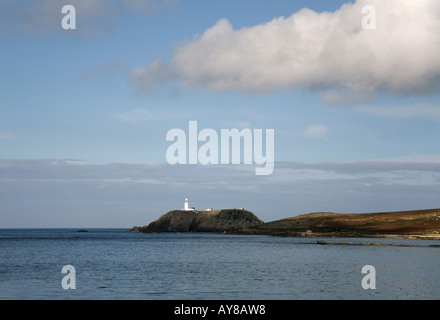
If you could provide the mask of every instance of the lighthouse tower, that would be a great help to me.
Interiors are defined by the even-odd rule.
[[[185,198],[184,208],[183,211],[196,211],[194,207],[189,207],[189,205],[188,198]]]

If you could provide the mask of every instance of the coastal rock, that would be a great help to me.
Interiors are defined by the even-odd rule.
[[[370,242],[366,243],[360,243],[360,245],[364,245],[368,246],[371,245],[375,246],[379,246],[380,244],[376,242]]]
[[[162,232],[209,232],[228,233],[255,226],[264,223],[250,211],[242,209],[222,209],[224,210],[202,211],[194,211],[176,210],[168,212],[155,221],[151,222],[148,226],[140,227],[135,227],[128,231],[149,233]]]
[[[134,227],[126,231],[131,232],[141,232],[142,227],[138,226],[134,226]]]
[[[319,240],[318,239],[317,244],[332,244],[332,242],[330,241]]]

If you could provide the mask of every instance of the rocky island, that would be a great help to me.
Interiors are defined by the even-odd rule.
[[[149,233],[164,232],[205,232],[228,233],[237,232],[240,230],[249,228],[264,223],[251,212],[243,209],[221,209],[223,210],[201,211],[197,211],[173,210],[163,215],[158,219],[143,227],[134,227],[128,231]]]

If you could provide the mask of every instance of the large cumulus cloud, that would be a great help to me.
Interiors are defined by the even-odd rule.
[[[433,0],[386,0],[360,0],[345,5],[333,12],[317,12],[307,9],[300,10],[288,17],[279,17],[265,23],[236,30],[227,19],[221,19],[215,25],[176,49],[172,58],[166,63],[159,58],[146,66],[137,68],[133,72],[135,85],[139,91],[147,91],[168,81],[177,80],[182,87],[197,87],[214,91],[241,90],[254,93],[269,93],[280,90],[313,89],[320,92],[321,97],[335,101],[356,101],[356,96],[363,97],[379,91],[390,92],[394,94],[422,94],[438,92],[440,79],[440,2]],[[363,13],[361,8],[371,4],[376,10],[376,30],[366,30],[362,28]]]

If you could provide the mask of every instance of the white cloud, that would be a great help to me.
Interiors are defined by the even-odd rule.
[[[0,141],[3,140],[9,140],[12,136],[11,134],[7,133],[0,133]]]
[[[139,109],[134,109],[112,115],[113,118],[126,122],[134,124],[158,119],[157,115],[153,112],[149,110],[145,109],[143,109],[137,108]]]
[[[223,19],[188,43],[177,48],[168,65],[156,60],[148,67],[136,69],[134,83],[142,82],[144,76],[147,80],[145,90],[153,84],[163,82],[163,76],[156,73],[158,69],[167,70],[185,87],[199,87],[215,91],[239,90],[262,93],[302,88],[311,88],[317,90],[351,90],[370,93],[377,91],[386,91],[400,94],[433,92],[439,88],[440,70],[440,2],[431,0],[386,0],[359,0],[354,3],[347,3],[334,12],[317,12],[307,9],[300,10],[289,17],[280,17],[266,23],[236,30],[227,19]],[[363,5],[373,5],[376,9],[376,30],[362,30]]]
[[[193,107],[188,108],[170,107],[163,107],[159,108],[136,108],[109,115],[113,118],[132,124],[137,124],[152,121],[165,121],[173,119],[185,119],[189,117],[197,117],[202,115],[206,113],[210,113],[210,110],[197,108]]]
[[[365,102],[370,100],[374,94],[374,92],[370,90],[359,90],[337,89],[331,89],[319,93],[320,98],[325,102],[330,105],[353,105],[359,103]]]
[[[415,104],[411,105],[403,105],[381,106],[367,106],[357,107],[356,109],[363,113],[368,114],[384,117],[391,118],[411,118],[415,117],[432,118],[440,119],[440,105],[426,104]]]
[[[303,135],[308,138],[315,139],[321,139],[325,137],[329,130],[327,127],[320,125],[313,125],[308,127],[304,130],[304,131]]]
[[[0,2],[0,20],[3,31],[15,32],[16,31],[28,34],[44,34],[56,31],[59,32],[65,31],[61,28],[61,20],[63,16],[61,10],[64,5],[72,5],[75,7],[77,16],[81,18],[76,21],[82,24],[81,28],[76,29],[81,33],[94,33],[100,25],[104,26],[106,19],[115,12],[115,1],[97,0],[71,0],[67,1],[51,0],[34,1],[18,0],[4,0]]]
[[[151,63],[147,66],[143,68],[136,68],[132,74],[137,91],[142,92],[152,92],[152,91],[156,85],[164,85],[173,78],[173,73],[168,67],[163,64],[162,59],[158,58]]]
[[[0,30],[6,32],[22,32],[28,34],[45,34],[55,32],[65,32],[61,27],[61,20],[63,16],[60,9],[65,5],[72,5],[75,7],[77,16],[77,27],[76,31],[82,34],[95,34],[102,31],[108,27],[110,22],[114,20],[118,15],[130,12],[134,12],[145,15],[153,14],[159,10],[168,7],[175,7],[180,4],[180,0],[42,0],[38,1],[20,0],[0,0]]]
[[[178,7],[180,4],[180,0],[122,0],[122,3],[133,11],[141,13],[147,15],[154,13],[157,11],[166,7]]]
[[[111,61],[91,68],[85,71],[78,75],[77,81],[83,81],[91,79],[95,77],[99,77],[108,78],[118,76],[126,76],[127,72],[126,68],[121,62]]]
[[[416,153],[405,156],[403,156],[392,158],[384,159],[380,159],[374,160],[379,162],[384,161],[396,163],[407,163],[428,164],[440,164],[440,155],[426,155],[414,154]]]

